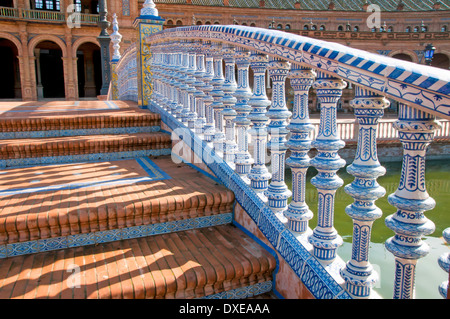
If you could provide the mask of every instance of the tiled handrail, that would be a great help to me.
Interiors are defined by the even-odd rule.
[[[198,39],[216,41],[227,43],[264,53],[270,56],[276,56],[292,63],[301,63],[308,67],[319,70],[359,85],[384,96],[434,114],[443,118],[450,119],[450,71],[430,67],[396,59],[348,47],[340,44],[327,42],[275,30],[271,30],[242,26],[204,25],[206,26],[196,26],[173,28],[148,36],[148,43],[166,40]]]
[[[141,78],[152,88],[152,95],[142,98],[149,101],[148,107],[162,115],[162,120],[173,130],[183,130],[182,138],[225,186],[234,191],[237,200],[277,251],[281,255],[316,298],[373,298],[371,287],[377,278],[368,260],[371,227],[374,220],[381,217],[381,210],[373,203],[387,192],[375,180],[386,172],[377,159],[377,137],[393,134],[392,129],[379,128],[379,122],[389,104],[387,97],[399,102],[399,119],[392,124],[403,146],[403,163],[399,188],[388,198],[398,212],[386,218],[386,224],[397,234],[386,242],[386,248],[396,256],[396,273],[394,298],[412,298],[414,290],[414,270],[417,260],[425,255],[428,247],[420,239],[434,230],[434,224],[422,214],[435,205],[424,188],[425,151],[439,126],[433,115],[449,119],[450,72],[393,59],[335,44],[277,31],[237,26],[193,26],[170,29],[146,36],[147,56],[151,52],[150,65],[143,66]],[[356,179],[344,189],[356,201],[345,210],[354,221],[352,259],[346,264],[335,254],[342,241],[333,226],[335,191],[344,184],[335,172],[346,163],[337,154],[344,144],[336,119],[337,102],[345,86],[347,80],[355,85],[355,97],[351,102],[358,124],[358,146],[354,161],[347,169]],[[319,172],[311,181],[318,191],[318,225],[313,231],[308,225],[311,214],[305,201],[305,171],[313,165]],[[312,86],[321,104],[319,126],[316,134],[309,134],[314,128],[308,114],[308,91]],[[294,91],[294,107],[291,113],[286,107],[284,82],[287,77]],[[284,182],[284,164],[291,166],[293,183],[292,200],[288,207],[286,199],[291,195]],[[272,173],[267,172],[264,149],[267,135],[272,156]],[[265,74],[268,69],[272,82],[272,102],[267,99],[265,91]],[[253,94],[246,93],[249,65],[254,73]],[[253,158],[249,157],[245,137],[250,132],[254,146]],[[312,147],[317,149],[317,155],[311,160],[306,153]],[[343,137],[349,140],[356,138],[356,127],[353,123],[352,134]],[[236,136],[239,151],[233,156]],[[286,151],[289,147],[292,155],[285,161]],[[236,84],[234,62],[239,70]],[[290,130],[289,140],[284,139]]]

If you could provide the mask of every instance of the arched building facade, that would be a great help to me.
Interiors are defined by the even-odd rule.
[[[154,0],[162,17],[166,19],[164,27],[168,28],[186,25],[217,24],[231,24],[276,29],[346,45],[352,47],[417,63],[424,63],[423,54],[426,45],[432,43],[437,49],[431,65],[448,69],[450,65],[450,3],[436,0],[425,0],[418,3],[412,0],[383,0],[376,2],[379,10],[374,12],[365,0],[342,1],[323,1],[289,0],[285,1],[265,0]],[[8,75],[1,84],[0,98],[13,98],[27,100],[36,100],[42,98],[64,98],[69,100],[96,97],[101,86],[100,47],[97,38],[101,30],[97,25],[98,17],[98,0],[13,0],[0,2],[0,55],[3,69]],[[117,15],[122,39],[120,51],[124,51],[131,44],[136,42],[137,34],[133,26],[134,19],[138,16],[144,0],[108,0],[107,5],[109,22],[113,13]]]

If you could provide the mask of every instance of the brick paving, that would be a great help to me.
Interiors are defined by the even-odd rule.
[[[111,298],[197,298],[272,280],[271,274],[275,267],[275,260],[269,253],[257,245],[241,231],[231,225],[218,226],[103,244],[9,258],[3,261],[0,271],[0,298],[48,298],[79,299],[92,298],[96,299]]]
[[[169,155],[151,160],[162,170],[169,173],[170,179],[141,181],[140,177],[148,177],[147,173],[134,160],[62,165],[38,166],[23,169],[19,168],[2,170],[0,176],[0,244],[4,244],[56,237],[164,222],[231,212],[234,199],[233,193],[187,165],[173,163]],[[118,166],[110,170],[111,166]]]
[[[272,273],[276,267],[274,257],[241,231],[231,224],[234,196],[232,192],[188,165],[174,163],[169,155],[148,158],[146,150],[171,149],[170,135],[160,132],[160,115],[138,108],[135,103],[119,101],[46,101],[42,102],[0,102],[0,160],[8,166],[0,170],[0,279],[0,298],[196,298],[225,292],[240,295],[248,291],[251,297],[262,286],[261,294],[271,287]],[[50,165],[43,165],[46,161],[28,161],[29,158],[50,159]],[[112,154],[108,157],[88,157],[96,153]],[[114,154],[129,154],[125,158]]]

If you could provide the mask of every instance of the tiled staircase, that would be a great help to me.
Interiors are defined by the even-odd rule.
[[[266,293],[272,289],[272,275],[276,266],[274,257],[250,237],[232,224],[234,193],[187,165],[174,163],[170,157],[171,144],[170,135],[160,131],[160,117],[132,104],[92,101],[83,103],[77,102],[1,105],[0,130],[0,298],[247,298]]]

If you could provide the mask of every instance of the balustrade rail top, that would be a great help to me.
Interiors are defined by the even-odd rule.
[[[200,39],[224,42],[284,59],[293,63],[299,63],[359,85],[365,88],[416,108],[450,120],[450,71],[400,60],[357,49],[352,48],[336,43],[311,38],[276,30],[271,30],[253,27],[226,25],[204,25],[200,26],[179,27],[167,29],[163,31],[149,35],[146,39],[147,43],[176,39]]]

